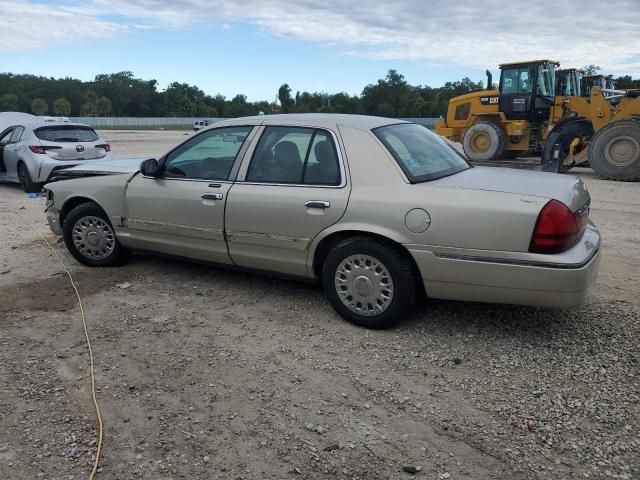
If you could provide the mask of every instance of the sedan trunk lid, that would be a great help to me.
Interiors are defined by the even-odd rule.
[[[429,183],[434,186],[491,191],[518,194],[558,200],[568,206],[572,212],[578,211],[591,200],[586,186],[582,180],[575,176],[517,169],[494,167],[475,167],[453,175]]]

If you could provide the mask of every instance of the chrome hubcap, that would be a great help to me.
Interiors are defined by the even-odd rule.
[[[107,222],[99,217],[88,216],[80,218],[74,225],[72,236],[74,244],[77,250],[85,257],[96,260],[100,260],[106,258],[113,253],[115,246],[115,236],[113,230]]]
[[[386,266],[376,258],[368,255],[353,255],[344,259],[337,268],[335,276],[335,286],[337,294],[345,306],[354,313],[365,316],[375,316],[385,311],[390,305],[393,299],[394,291],[393,281]]]

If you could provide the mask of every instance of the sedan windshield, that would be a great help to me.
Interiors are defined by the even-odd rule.
[[[421,125],[406,123],[380,127],[373,130],[374,134],[378,137],[399,164],[411,183],[418,183],[437,179],[451,175],[470,168],[465,159],[452,147],[444,140]]]
[[[92,142],[98,140],[99,137],[93,129],[89,127],[68,125],[58,125],[54,126],[41,127],[34,131],[35,135],[41,140],[53,142]]]

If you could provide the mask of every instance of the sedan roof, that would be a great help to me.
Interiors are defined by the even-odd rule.
[[[307,114],[288,114],[266,115],[243,117],[220,121],[213,124],[214,127],[228,125],[263,125],[316,126],[345,126],[368,130],[382,126],[400,123],[409,123],[402,120],[372,116],[345,114],[321,113],[309,113]]]

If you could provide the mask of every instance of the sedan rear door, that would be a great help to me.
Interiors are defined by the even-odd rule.
[[[326,129],[279,126],[266,126],[262,131],[249,163],[245,161],[237,181],[230,189],[226,212],[226,230],[229,253],[236,265],[308,277],[307,262],[308,248],[313,238],[326,228],[337,222],[344,215],[350,192],[350,185],[346,177],[340,146],[334,133]]]

